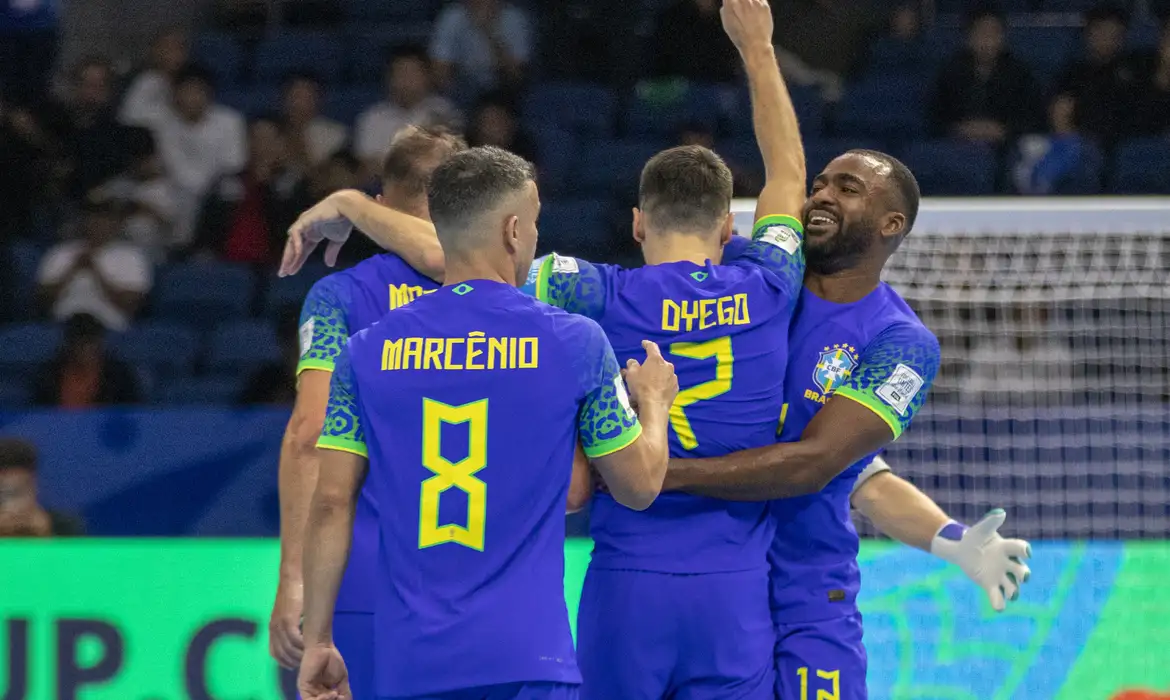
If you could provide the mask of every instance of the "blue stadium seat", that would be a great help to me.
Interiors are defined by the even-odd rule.
[[[204,32],[195,37],[191,49],[191,59],[211,71],[220,85],[225,86],[235,84],[243,74],[244,53],[237,38],[227,34],[216,32]]]
[[[552,251],[562,251],[566,249],[581,249],[609,237],[612,229],[615,206],[611,200],[571,200],[549,200],[542,205],[540,220],[541,240],[542,248]]]
[[[574,184],[580,188],[579,194],[587,196],[607,196],[615,194],[627,194],[636,192],[641,171],[647,160],[664,147],[665,143],[635,139],[610,141],[598,140],[586,144],[578,159]]]
[[[613,91],[605,87],[595,85],[572,83],[545,83],[533,87],[525,98],[521,111],[521,116],[524,124],[557,127],[577,134],[604,136],[611,133],[616,120],[617,98]]]
[[[17,319],[32,319],[36,313],[36,301],[35,294],[37,287],[36,277],[41,260],[44,254],[44,249],[27,241],[15,240],[8,245],[13,277],[13,289],[15,293],[11,306]]]
[[[554,127],[542,127],[538,125],[529,132],[537,150],[536,161],[541,195],[553,195],[567,191],[573,162],[578,153],[579,145],[577,136],[567,131]]]
[[[935,43],[927,39],[916,42],[901,41],[891,37],[880,37],[871,44],[864,70],[868,74],[912,73],[921,76],[924,80],[933,81],[939,65],[948,57],[951,49],[941,53]]]
[[[942,139],[911,144],[905,152],[903,160],[917,178],[924,196],[966,196],[985,195],[994,193],[996,160],[994,150],[987,145],[958,140]]]
[[[372,25],[366,21],[346,26],[343,30],[343,35],[346,69],[349,81],[356,84],[382,84],[385,62],[394,47],[406,45],[426,45],[431,31],[431,23],[423,22],[419,23],[399,22]],[[354,0],[359,3],[365,0]]]
[[[1170,139],[1162,137],[1131,139],[1117,149],[1115,156],[1114,175],[1110,190],[1113,194],[1165,194],[1170,192]]]
[[[764,162],[757,143],[754,138],[742,137],[717,142],[714,150],[726,160],[742,168],[746,168],[762,174],[764,170]]]
[[[176,405],[197,405],[234,403],[244,387],[238,379],[219,377],[199,377],[197,378],[182,378],[160,383],[154,393],[155,400],[163,404]]]
[[[244,265],[211,262],[180,263],[163,269],[153,293],[151,308],[153,317],[204,326],[219,323],[245,315],[252,304],[255,282],[253,273]]]
[[[692,124],[704,126],[712,132],[717,130],[722,114],[734,112],[740,91],[731,86],[708,84],[693,84],[674,102],[664,104],[645,94],[637,94],[630,101],[626,108],[623,120],[625,134],[632,136],[666,136],[673,137],[680,126]]]
[[[0,411],[9,410],[18,410],[28,408],[31,402],[31,392],[25,377],[7,376],[0,376]]]
[[[293,308],[299,310],[313,285],[322,278],[335,271],[327,267],[322,263],[308,263],[298,274],[288,277],[274,277],[269,280],[268,285],[264,293],[263,312],[266,317],[273,317],[287,309]]]
[[[1091,142],[1084,142],[1080,160],[1075,169],[1062,178],[1056,185],[1054,194],[1083,196],[1101,194],[1103,185],[1103,177],[1105,165],[1105,160],[1101,149]]]
[[[371,85],[333,86],[326,88],[322,112],[325,116],[347,125],[353,125],[362,111],[385,98],[385,91],[375,83]]]
[[[1065,64],[1076,51],[1080,35],[1080,29],[1076,27],[1058,26],[1008,26],[1007,41],[1013,55],[1028,65],[1038,80],[1047,83],[1058,77]]]
[[[836,131],[838,136],[875,138],[887,141],[909,141],[921,136],[924,130],[923,80],[911,74],[895,73],[870,76],[847,86],[836,113]]]
[[[133,366],[150,370],[153,378],[166,378],[190,374],[193,370],[200,347],[198,334],[185,324],[167,321],[143,320],[124,332],[109,337],[109,345],[114,356]]]
[[[59,325],[48,323],[19,323],[0,326],[0,372],[10,373],[14,371],[24,374],[31,372],[38,366],[52,359],[60,346],[62,338],[62,329]]]
[[[789,90],[798,119],[802,136],[806,139],[818,138],[822,133],[824,127],[825,107],[818,88],[811,86],[789,85]],[[728,127],[733,136],[754,138],[750,97],[747,89],[737,90],[737,104],[728,116]]]
[[[278,82],[291,71],[304,71],[311,72],[327,83],[337,80],[342,72],[342,51],[340,37],[330,33],[306,31],[283,31],[265,38],[256,48],[253,71],[257,82]]]
[[[281,90],[279,85],[273,84],[266,85],[234,86],[217,91],[217,101],[242,113],[246,118],[250,119],[261,116],[274,115],[278,114],[281,106]]]
[[[264,363],[279,361],[281,357],[281,350],[273,325],[266,321],[233,321],[225,324],[213,330],[208,349],[207,366],[212,373],[239,374]]]

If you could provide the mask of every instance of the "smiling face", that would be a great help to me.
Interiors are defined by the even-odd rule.
[[[806,236],[805,249],[808,270],[825,275],[854,267],[882,240],[884,227],[889,223],[882,220],[891,216],[887,197],[891,171],[890,165],[879,158],[862,153],[850,152],[836,158],[814,180],[811,192],[802,210]]]

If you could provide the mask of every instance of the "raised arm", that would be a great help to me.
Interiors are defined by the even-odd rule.
[[[1008,602],[1016,599],[1022,586],[1030,576],[1030,568],[1023,562],[1030,557],[1030,545],[1024,540],[1003,538],[997,531],[1007,517],[1003,509],[995,509],[970,528],[950,518],[932,499],[909,482],[894,474],[879,455],[860,476],[851,496],[852,505],[885,534],[899,541],[923,550],[959,567],[977,585],[984,590],[993,609],[1002,612]]]
[[[789,93],[779,70],[773,43],[773,19],[768,0],[724,0],[721,13],[724,28],[738,50],[745,65],[751,98],[754,132],[765,163],[766,183],[757,200],[756,221],[774,215],[799,216],[806,196],[806,171],[805,158],[796,115]]]
[[[672,460],[665,488],[731,500],[758,501],[799,496],[819,491],[845,469],[898,438],[922,404],[939,366],[938,342],[924,327],[907,325],[886,330],[867,347],[858,366],[845,385],[841,386],[811,420],[800,440],[737,452],[723,457],[695,460]]]
[[[388,207],[356,190],[342,190],[332,194],[302,214],[290,228],[280,270],[281,277],[296,274],[320,242],[328,241],[325,256],[326,263],[331,267],[336,261],[338,252],[355,226],[381,247],[400,256],[414,269],[440,282],[444,272],[444,261],[433,224],[427,221]]]

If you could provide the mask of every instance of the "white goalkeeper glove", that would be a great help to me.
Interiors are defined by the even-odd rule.
[[[1009,602],[1018,599],[1020,587],[1030,578],[1030,568],[1023,562],[1032,555],[1030,546],[1025,540],[1004,538],[997,533],[1007,517],[1004,510],[995,508],[970,528],[954,521],[945,524],[934,537],[931,546],[932,554],[959,567],[977,585],[985,591],[994,610],[1001,613]]]

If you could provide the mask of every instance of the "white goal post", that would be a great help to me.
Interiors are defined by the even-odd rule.
[[[913,231],[887,265],[884,279],[898,290],[939,338],[944,360],[926,409],[886,456],[896,472],[913,480],[956,516],[972,522],[993,506],[1008,508],[1011,533],[1034,538],[1125,538],[1170,536],[1170,198],[925,199]],[[737,233],[750,233],[755,200],[734,201]]]

